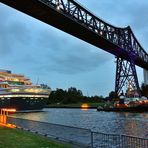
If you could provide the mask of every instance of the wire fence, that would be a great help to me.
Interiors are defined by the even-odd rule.
[[[59,140],[64,141],[78,145],[78,147],[82,147],[99,148],[148,148],[148,139],[141,138],[124,135],[106,134],[104,133],[94,132],[88,129],[74,127],[62,125],[55,124],[43,122],[36,121],[24,119],[16,118],[12,117],[8,117],[7,122],[7,123],[14,124],[19,128],[43,135],[47,137],[52,138]]]

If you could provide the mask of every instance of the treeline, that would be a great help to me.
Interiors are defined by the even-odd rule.
[[[74,87],[70,87],[70,88],[67,89],[69,90],[57,89],[54,91],[52,91],[49,97],[49,102],[47,103],[51,104],[53,103],[66,104],[82,103],[93,103],[100,102],[104,101],[104,98],[101,96],[95,96],[87,97],[89,96],[84,96],[81,90],[79,90]]]
[[[108,100],[111,101],[115,101],[119,99],[119,97],[117,97],[114,91],[111,91],[108,96],[104,98],[103,96],[84,96],[81,90],[75,88],[75,87],[72,87],[68,88],[68,90],[58,89],[57,89],[51,92],[50,96],[49,97],[48,104],[52,104],[56,103],[61,104],[67,104],[84,103],[94,103],[103,102]],[[147,97],[148,97],[148,85],[146,85],[142,84],[141,87],[141,95]]]
[[[145,85],[144,82],[141,86],[141,95],[147,97],[148,97],[148,85]]]

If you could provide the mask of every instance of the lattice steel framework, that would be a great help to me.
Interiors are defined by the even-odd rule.
[[[124,28],[122,28],[116,27],[105,22],[83,7],[77,2],[74,0],[37,0],[55,9],[60,13],[61,13],[71,18],[85,27],[86,27],[95,33],[112,43],[115,44],[124,51],[125,51],[129,54],[130,54],[134,55],[135,59],[139,58],[140,59],[148,64],[148,55],[144,49],[142,47],[136,38],[134,34],[129,26]]]
[[[119,94],[122,90],[123,86],[127,83],[131,83],[132,87],[137,90],[137,91],[140,95],[140,90],[137,76],[136,71],[135,64],[139,58],[142,61],[146,62],[148,66],[148,55],[139,43],[134,34],[129,26],[125,28],[118,28],[111,25],[103,21],[94,15],[79,4],[76,1],[72,0],[39,0],[42,2],[48,5],[52,6],[62,13],[63,13],[69,17],[70,17],[85,27],[86,27],[92,31],[110,42],[117,45],[121,50],[121,52],[127,51],[127,56],[126,60],[120,57],[117,58],[116,78],[115,85],[115,90],[116,94]]]
[[[132,62],[132,58],[131,61],[127,61],[123,59],[118,57],[116,63],[117,61],[116,70],[116,74],[115,89],[116,94],[119,96],[122,91],[122,88],[126,85],[130,85],[133,90],[136,90],[139,95],[140,95],[140,89],[137,76],[135,65],[133,61]]]

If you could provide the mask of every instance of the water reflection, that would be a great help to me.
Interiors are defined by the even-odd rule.
[[[27,113],[23,113],[15,114],[14,116],[27,119],[40,121],[65,125],[73,126],[91,129],[91,130],[101,132],[119,134],[123,134],[135,136],[148,138],[148,113],[125,113],[105,112],[98,112],[94,109],[85,110],[77,109],[44,109],[45,112]]]

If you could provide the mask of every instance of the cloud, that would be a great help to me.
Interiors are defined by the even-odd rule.
[[[148,33],[148,16],[147,18],[148,10],[148,1],[146,0],[141,1],[137,0],[124,1],[118,0],[111,1],[105,0],[94,1],[78,0],[81,4],[85,5],[92,12],[98,17],[102,18],[104,21],[117,27],[122,27],[131,26],[132,29],[137,38],[146,51],[148,52],[148,37],[147,39]]]
[[[8,55],[12,52],[13,58],[11,62],[20,66],[21,64],[34,70],[42,72],[51,71],[59,73],[70,74],[75,74],[88,71],[92,71],[96,69],[100,65],[113,58],[112,56],[89,44],[72,36],[61,31],[53,28],[48,25],[43,25],[38,27],[32,28],[26,20],[26,18],[35,23],[37,22],[41,23],[37,20],[34,20],[23,14],[19,13],[12,9],[11,11],[6,12],[5,9],[9,9],[4,7],[4,12],[8,15],[7,20],[1,23],[0,33],[2,34],[0,40],[0,48],[4,50],[2,52]],[[12,10],[14,17],[16,12],[17,17],[12,18],[11,12]],[[5,15],[1,15],[0,18],[2,20],[4,20]]]
[[[3,15],[0,15],[0,19],[4,21],[4,17],[8,18],[1,24],[0,32],[3,36],[0,36],[0,46],[3,54],[7,55],[5,54],[12,52],[17,53],[21,57],[16,57],[13,60],[14,63],[24,64],[24,61],[26,66],[29,65],[30,68],[36,71],[44,72],[49,71],[58,72],[66,74],[74,74],[92,71],[94,70],[102,64],[104,64],[114,58],[113,56],[87,43],[60,31],[42,23],[37,20],[30,18],[23,14],[19,13],[14,10],[10,10],[4,6],[1,11]],[[96,15],[101,17],[108,22],[109,21],[117,26],[117,23],[122,26],[126,26],[130,23],[131,24],[137,24],[133,27],[137,28],[142,28],[141,24],[135,22],[138,18],[137,12],[139,5],[135,5],[131,2],[123,2],[115,0],[115,2],[111,1],[110,2],[106,1],[86,1],[86,6],[89,5],[88,8],[93,9]],[[143,5],[140,4],[141,14],[146,14],[147,9],[145,10]],[[34,22],[31,24],[37,24],[36,27],[32,27],[29,22]],[[110,7],[113,10],[107,11]],[[85,5],[84,0],[81,3]],[[12,18],[12,16],[18,16],[17,18],[15,17]],[[27,17],[28,21],[24,21]],[[145,30],[140,30],[143,32]]]
[[[14,18],[16,11],[15,14],[13,10],[12,13],[8,8],[2,5],[0,5],[0,20],[2,20],[0,24],[0,48],[1,56],[5,56],[10,54],[11,53],[19,47],[17,46],[28,44],[28,40],[29,42],[31,38],[28,36],[30,35],[28,26],[20,20],[15,17]],[[14,49],[15,47],[16,49]],[[7,10],[9,11],[6,11]]]
[[[47,30],[43,30],[45,31],[40,31],[40,38],[38,38],[39,42],[43,44],[41,45],[42,51],[46,52],[46,55],[44,55],[44,64],[45,68],[43,68],[51,71],[52,70],[56,72],[61,72],[67,74],[74,74],[93,70],[97,68],[100,65],[112,59],[111,55],[89,44],[64,33],[61,32],[60,35],[53,33],[53,34]],[[47,62],[50,61],[50,63]]]

